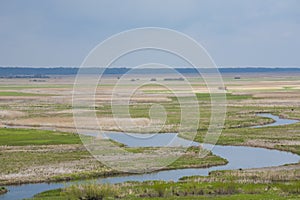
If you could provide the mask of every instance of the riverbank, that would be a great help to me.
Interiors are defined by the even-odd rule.
[[[129,182],[120,184],[108,185],[113,189],[120,199],[147,199],[151,200],[160,199],[214,199],[222,200],[227,199],[229,200],[234,199],[238,200],[243,199],[251,199],[255,200],[268,199],[280,200],[291,199],[300,199],[300,164],[293,165],[258,169],[235,170],[215,171],[210,173],[209,176],[196,176],[182,177],[177,183],[164,181]],[[85,184],[72,186],[66,189],[59,189],[48,191],[35,195],[34,200],[45,200],[53,198],[58,198],[62,200],[79,195],[75,198],[82,197],[94,190],[97,195],[96,191],[101,192],[101,187],[103,190],[103,185],[95,183],[87,183]],[[80,187],[80,192],[76,192]]]
[[[7,193],[9,191],[4,187],[0,187],[0,195]]]
[[[82,142],[77,135],[70,133],[62,133],[42,130],[14,129],[0,129],[0,133],[1,141],[11,145],[11,146],[0,146],[2,164],[0,164],[1,173],[0,174],[0,179],[3,185],[13,185],[31,183],[52,182],[56,182],[85,179],[89,179],[101,177],[124,175],[128,175],[128,173],[120,172],[111,169],[105,166],[93,158],[80,143]],[[244,134],[247,129],[247,140],[239,142],[237,133],[234,134],[236,140],[228,143],[222,137],[218,143],[229,145],[260,147],[271,149],[275,149],[300,154],[299,142],[282,138],[287,136],[281,134],[281,139],[276,140],[260,139],[251,139],[252,133],[256,133],[252,137],[256,137],[261,134],[265,134],[266,128],[257,128],[249,129],[241,128],[238,130],[224,130],[226,135],[230,131],[239,131],[238,134]],[[158,170],[164,170],[190,168],[206,168],[214,166],[218,166],[227,164],[226,160],[220,157],[210,154],[205,158],[201,159],[194,156],[199,149],[195,148],[191,148],[186,154],[171,164]],[[146,147],[127,147],[122,144],[118,144],[128,151],[137,153],[137,155],[146,151],[152,151],[156,148]],[[298,123],[293,125],[273,127],[268,127],[267,132],[273,131],[272,137],[277,135],[273,134],[283,129],[290,129],[290,127],[299,127]]]
[[[0,164],[1,173],[0,174],[0,179],[3,185],[11,185],[31,183],[50,182],[55,182],[95,178],[122,175],[128,175],[128,173],[120,172],[111,169],[105,166],[93,158],[80,143],[82,142],[77,135],[70,133],[61,133],[52,131],[20,129],[1,129],[0,132],[1,141],[13,146],[0,146],[2,164]],[[299,144],[295,141],[284,139],[285,135],[280,135],[281,139],[274,139],[270,140],[266,139],[251,139],[251,136],[256,137],[261,134],[265,134],[266,128],[257,128],[249,129],[241,128],[238,130],[224,130],[226,135],[230,131],[240,131],[234,134],[235,140],[228,143],[221,137],[218,143],[229,145],[244,146],[261,147],[271,149],[275,149],[300,154],[299,148]],[[206,168],[214,166],[218,166],[227,164],[226,160],[220,157],[209,154],[205,159],[201,159],[194,156],[197,152],[198,148],[191,148],[185,155],[171,164],[159,170],[164,170],[188,168]],[[129,152],[141,153],[145,151],[152,151],[156,148],[146,147],[142,147],[130,148],[123,145],[124,144],[118,144]],[[273,127],[268,127],[267,132],[273,131],[272,137],[276,136],[274,133],[281,131],[283,129],[287,129],[300,126],[297,124],[292,125]],[[247,141],[238,141],[238,134],[244,134],[247,129]]]
[[[222,174],[222,179],[217,177],[220,175],[216,172],[210,176],[201,179],[191,178],[180,181],[176,183],[172,182],[158,181],[149,181],[140,183],[136,182],[117,184],[112,185],[91,183],[71,186],[64,189],[59,189],[45,192],[35,195],[34,200],[44,200],[54,198],[58,198],[62,200],[67,199],[84,199],[88,197],[90,198],[101,199],[100,197],[107,198],[130,199],[149,199],[153,200],[158,199],[240,199],[254,199],[252,200],[269,199],[279,200],[288,199],[299,199],[300,195],[300,180],[291,180],[287,181],[273,180],[265,183],[262,177],[257,176],[255,181],[252,176],[252,181],[244,181],[238,178],[240,176],[230,175],[230,176]]]
[[[120,175],[126,175],[127,173],[114,170],[102,164],[93,157],[83,146],[78,136],[74,134],[40,130],[14,129],[0,129],[0,141],[4,143],[10,144],[10,146],[0,146],[0,179],[2,185],[13,185],[31,183],[66,181]],[[223,165],[228,164],[226,160],[210,153],[205,158],[199,158],[195,155],[199,153],[199,148],[190,147],[183,155],[174,162],[160,169],[165,170],[185,168],[205,168],[213,166]],[[124,150],[134,153],[137,157],[145,151],[153,152],[158,148],[145,147],[143,148],[132,148],[123,146]],[[169,154],[165,153],[165,158],[168,158]],[[170,148],[167,152],[171,152]]]
[[[180,182],[181,178],[185,176],[195,176],[201,175],[206,176],[213,172],[217,170],[229,170],[240,169],[237,171],[242,171],[248,168],[263,168],[261,170],[266,170],[263,167],[274,166],[278,166],[290,163],[295,163],[299,161],[300,157],[296,155],[290,153],[284,152],[265,149],[245,147],[227,146],[220,146],[216,145],[213,149],[213,153],[221,157],[228,159],[229,162],[228,165],[218,167],[214,167],[207,169],[180,169],[164,171],[155,172],[148,174],[141,174],[122,176],[118,176],[103,178],[99,178],[92,181],[86,181],[82,180],[78,183],[85,184],[90,182],[105,183],[131,183],[136,181],[139,182],[143,182],[147,183],[156,180],[172,181],[173,183],[178,181]],[[23,191],[21,195],[23,197],[30,197],[37,193],[42,192],[50,188],[54,189],[63,188],[69,185],[78,184],[75,182],[67,182],[63,184],[56,183],[46,184],[39,184],[25,185],[10,187],[11,193],[3,199],[11,199],[12,197],[16,198],[20,197],[20,193],[16,193],[13,191]],[[159,134],[157,140],[164,135]],[[288,172],[293,172],[290,168]],[[279,172],[274,174],[280,174]]]

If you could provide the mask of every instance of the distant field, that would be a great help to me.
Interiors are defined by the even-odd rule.
[[[10,84],[11,85],[0,84],[0,90],[18,90],[27,89],[44,88],[72,88],[73,86],[74,85],[65,84],[61,85],[51,84],[37,84],[33,85],[35,84],[18,85]]]
[[[119,173],[108,168],[93,158],[81,144],[81,140],[74,132],[72,101],[73,84],[75,77],[52,77],[41,83],[34,83],[26,79],[7,79],[0,81],[0,119],[1,125],[15,125],[32,127],[37,129],[50,128],[57,131],[0,128],[0,160],[0,179],[2,184],[35,182],[40,181],[56,181],[96,177]],[[289,75],[254,73],[248,74],[244,73],[239,75],[241,79],[234,79],[238,74],[226,74],[224,81],[227,103],[227,110],[225,123],[222,134],[218,140],[218,144],[227,145],[239,145],[260,147],[283,150],[300,154],[300,123],[278,127],[269,127],[257,129],[248,128],[251,126],[272,123],[272,119],[256,116],[257,112],[271,113],[283,118],[300,119],[300,85],[299,77],[295,74]],[[165,197],[159,197],[159,191],[149,183],[123,186],[124,191],[132,190],[134,194],[123,199],[139,199],[142,192],[153,196],[143,196],[144,199],[252,199],[299,199],[299,162],[298,164],[268,169],[261,169],[258,174],[242,170],[234,174],[216,175],[212,174],[208,177],[196,177],[185,180],[180,184],[169,182],[161,183]],[[179,101],[171,92],[152,81],[148,85],[141,88],[130,99],[129,112],[137,126],[146,127],[149,121],[149,110],[153,104],[161,104],[167,113],[166,124],[160,132],[178,132],[180,123],[181,111]],[[95,101],[95,108],[99,123],[105,130],[120,131],[119,127],[114,122],[109,91],[113,91],[117,76],[103,78],[99,84]],[[192,82],[193,92],[199,101],[200,113],[200,122],[195,141],[202,142],[208,128],[211,115],[210,95],[202,79],[194,76],[189,78]],[[167,167],[173,169],[185,167],[199,167],[225,164],[226,160],[211,154],[205,160],[193,156],[197,149],[189,149],[189,152]],[[172,84],[182,97],[190,98],[183,86],[181,81],[164,81],[161,76],[158,80]],[[40,194],[34,199],[65,199],[58,190]],[[138,81],[132,81],[130,77],[125,84],[121,85],[122,92],[130,91]],[[138,154],[144,151],[152,152],[152,148],[130,148],[121,146],[131,152]],[[82,108],[84,117],[89,115],[94,106]],[[118,122],[126,123],[131,119],[119,117]],[[153,78],[152,74],[143,78],[148,81]],[[170,194],[177,189],[179,196]],[[121,93],[117,98],[121,99],[125,96]],[[193,183],[200,178],[200,183]],[[196,195],[198,190],[203,195]],[[188,134],[181,137],[189,138]],[[192,192],[185,195],[184,191]]]
[[[28,96],[46,96],[48,95],[40,94],[27,93],[19,92],[12,92],[4,91],[6,92],[0,91],[0,96],[21,96],[19,97]]]

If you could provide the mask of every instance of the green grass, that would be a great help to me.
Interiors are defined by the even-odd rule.
[[[224,165],[228,163],[229,162],[225,159],[215,155],[211,153],[209,153],[203,158],[199,158],[201,157],[197,156],[200,152],[199,148],[195,147],[189,147],[188,151],[187,149],[187,154],[182,156],[179,158],[174,162],[168,166],[168,168],[173,169],[183,168],[202,167],[209,167],[219,165]]]
[[[236,95],[229,93],[224,94],[226,95],[226,100],[239,100],[252,99],[254,98],[250,95]],[[198,99],[198,100],[203,101],[210,101],[211,97],[210,93],[196,93],[196,95]],[[220,93],[221,94],[214,94],[215,99],[216,98],[221,97],[224,95]]]
[[[4,187],[1,187],[0,185],[0,195],[3,194],[4,194],[9,191]]]
[[[288,200],[298,200],[300,197],[299,195],[294,195],[284,196],[273,194],[237,194],[239,195],[234,195],[214,196],[198,196],[178,197],[159,197],[147,198],[131,197],[128,199],[133,200],[141,200],[139,199],[148,200],[208,200],[206,199],[215,200]],[[68,199],[67,197],[51,195],[45,194],[47,195],[42,196],[38,196],[32,199],[37,200],[64,200]]]
[[[0,96],[20,96],[18,97],[27,96],[49,96],[46,94],[41,94],[27,93],[19,92],[5,91],[1,91],[0,94]]]
[[[27,89],[44,88],[73,88],[73,85],[71,84],[58,84],[60,85],[56,84],[34,84],[18,85],[13,84],[11,85],[5,85],[1,84],[0,86],[0,90],[18,90]]]
[[[102,199],[98,194],[104,194],[105,199],[145,199],[153,200],[164,199],[235,199],[239,200],[248,199],[259,200],[266,199],[299,199],[300,195],[300,181],[281,183],[267,183],[263,184],[247,183],[243,184],[232,182],[227,183],[219,182],[176,182],[178,183],[159,181],[146,181],[148,182],[136,183],[127,183],[109,186],[100,184],[91,184],[75,185],[65,189],[48,191],[37,195],[32,199],[39,200],[56,199],[96,199],[94,200]]]
[[[49,131],[45,130],[25,129],[18,129],[0,128],[0,146],[2,145],[15,146],[36,145],[48,145],[69,144],[81,144],[81,140],[80,140],[79,136],[71,133],[66,133]]]
[[[31,199],[40,200],[62,200],[69,199],[63,194],[62,193],[62,189],[55,189],[57,190],[52,190],[43,192],[38,194],[33,198]]]
[[[228,129],[224,129],[218,141],[218,144],[229,145],[243,145],[243,143],[250,140],[254,140],[269,141],[269,143],[279,142],[284,140],[291,141],[300,141],[300,131],[296,131],[300,129],[300,123],[295,124],[282,126],[267,127],[261,128],[246,128]],[[275,145],[276,149],[288,151],[296,153],[300,155],[299,145]],[[202,136],[198,133],[195,140],[200,142],[202,140]]]
[[[236,194],[238,195],[234,195],[214,196],[213,195],[207,196],[197,196],[177,197],[163,197],[145,198],[142,199],[146,200],[192,200],[208,200],[206,199],[215,200],[288,200],[286,199],[293,200],[298,200],[300,197],[299,195],[294,195],[284,196],[273,194]],[[134,197],[129,199],[133,199],[132,200],[140,199],[142,198]]]

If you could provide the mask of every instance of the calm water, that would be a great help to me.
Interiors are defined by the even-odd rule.
[[[260,148],[237,146],[223,146],[217,145],[213,147],[210,145],[206,144],[202,147],[212,150],[213,153],[226,159],[230,162],[226,165],[201,169],[197,168],[187,169],[169,170],[165,171],[155,172],[147,174],[140,174],[134,175],[103,178],[96,179],[95,181],[105,183],[119,183],[127,181],[166,180],[167,181],[171,180],[175,181],[184,176],[202,175],[207,176],[210,171],[221,170],[256,168],[275,166],[300,162],[300,156],[291,153]],[[158,134],[134,134],[114,133],[110,133],[105,135],[112,139],[132,147],[167,146],[176,146],[180,145],[182,146],[199,145],[198,143],[189,141],[178,137],[176,133]],[[79,182],[57,183],[52,183],[26,184],[18,186],[7,186],[10,192],[4,195],[0,196],[0,200],[7,200],[27,198],[31,197],[36,194],[48,190],[61,188],[71,184],[85,182],[87,181],[81,181]],[[299,122],[296,120],[284,120],[278,118],[281,121],[276,124],[279,125],[284,125]],[[277,120],[276,116],[265,114],[260,114],[260,116],[269,117]],[[270,126],[270,124],[264,126]],[[271,124],[274,126],[275,123]]]
[[[277,126],[293,124],[299,122],[299,120],[284,119],[274,115],[267,113],[261,113],[256,115],[262,117],[270,118],[276,121],[273,123],[262,125],[256,126],[251,127],[253,128],[259,128],[264,127]]]
[[[124,144],[130,147],[163,147],[190,146],[197,146],[200,144],[199,143],[192,141],[186,140],[176,136],[179,134],[174,133],[154,134],[139,134],[125,133],[111,132],[106,134],[105,135],[105,136],[111,139]]]

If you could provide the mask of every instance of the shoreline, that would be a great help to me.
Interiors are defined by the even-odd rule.
[[[9,189],[7,189],[4,187],[0,187],[0,195],[2,195],[10,191],[7,190]]]
[[[150,172],[142,173],[144,172],[138,173],[119,172],[113,171],[109,172],[104,172],[100,175],[99,172],[91,172],[91,174],[84,174],[89,172],[87,171],[83,171],[82,173],[78,173],[66,174],[55,176],[48,178],[43,179],[45,180],[27,180],[20,182],[21,181],[16,181],[8,182],[1,185],[6,186],[18,186],[26,184],[31,184],[46,183],[50,184],[53,183],[74,182],[72,181],[82,180],[86,181],[87,180],[92,180],[100,178],[121,177],[132,175],[149,174],[164,171],[168,171],[184,169],[205,169],[213,167],[222,166],[227,164],[229,163],[226,159],[224,163],[214,164],[208,164],[196,166],[184,167],[166,167],[156,170]],[[220,145],[223,146],[235,146],[246,147],[263,148],[267,149],[280,151],[294,154],[299,155],[299,154],[290,151],[284,150],[277,148],[264,147],[256,145],[250,145],[252,146],[246,145]],[[297,163],[293,163],[285,165],[279,166],[270,167],[258,168],[252,168],[246,170],[268,169],[275,169],[277,168],[290,166],[292,168],[300,163],[300,161]],[[74,176],[77,178],[72,178],[72,176]]]
[[[108,171],[101,172],[97,171],[86,171],[71,173],[55,175],[51,177],[39,178],[33,180],[29,180],[23,179],[22,181],[18,180],[14,181],[4,180],[5,183],[1,185],[10,186],[14,186],[26,184],[43,183],[57,183],[69,181],[84,180],[94,179],[99,178],[103,178],[119,176],[123,176],[137,174],[146,174],[163,171],[173,170],[198,168],[204,168],[202,169],[218,166],[226,165],[228,162],[227,160],[222,163],[210,164],[191,165],[184,167],[171,167],[173,166],[166,167],[146,173],[140,172],[142,173],[130,173],[126,172]],[[227,144],[221,143],[216,145],[223,146],[236,146],[247,147],[262,148],[281,151],[295,154],[300,155],[299,153],[286,149],[280,148],[280,143],[272,143],[265,141],[261,141],[260,145],[257,142],[253,141],[254,142],[249,142],[237,144]],[[3,183],[3,178],[2,181]]]
[[[99,178],[120,177],[124,177],[130,175],[134,175],[149,174],[164,171],[186,169],[206,169],[212,167],[222,166],[228,164],[227,160],[223,162],[225,163],[213,164],[209,164],[196,166],[184,167],[166,167],[156,170],[149,172],[134,173],[124,172],[118,172],[114,171],[110,172],[106,172],[101,175],[100,176],[97,172],[93,172],[89,175],[83,175],[81,176],[75,173],[71,174],[58,175],[61,176],[66,176],[64,177],[58,178],[54,177],[43,180],[29,181],[25,181],[27,180],[20,182],[21,181],[16,181],[2,184],[2,185],[7,186],[18,186],[26,184],[30,184],[47,183],[51,184],[52,183],[57,183],[70,182],[78,180],[91,180]],[[70,176],[78,176],[75,178],[67,177]],[[81,173],[85,173],[87,172],[83,172]]]

